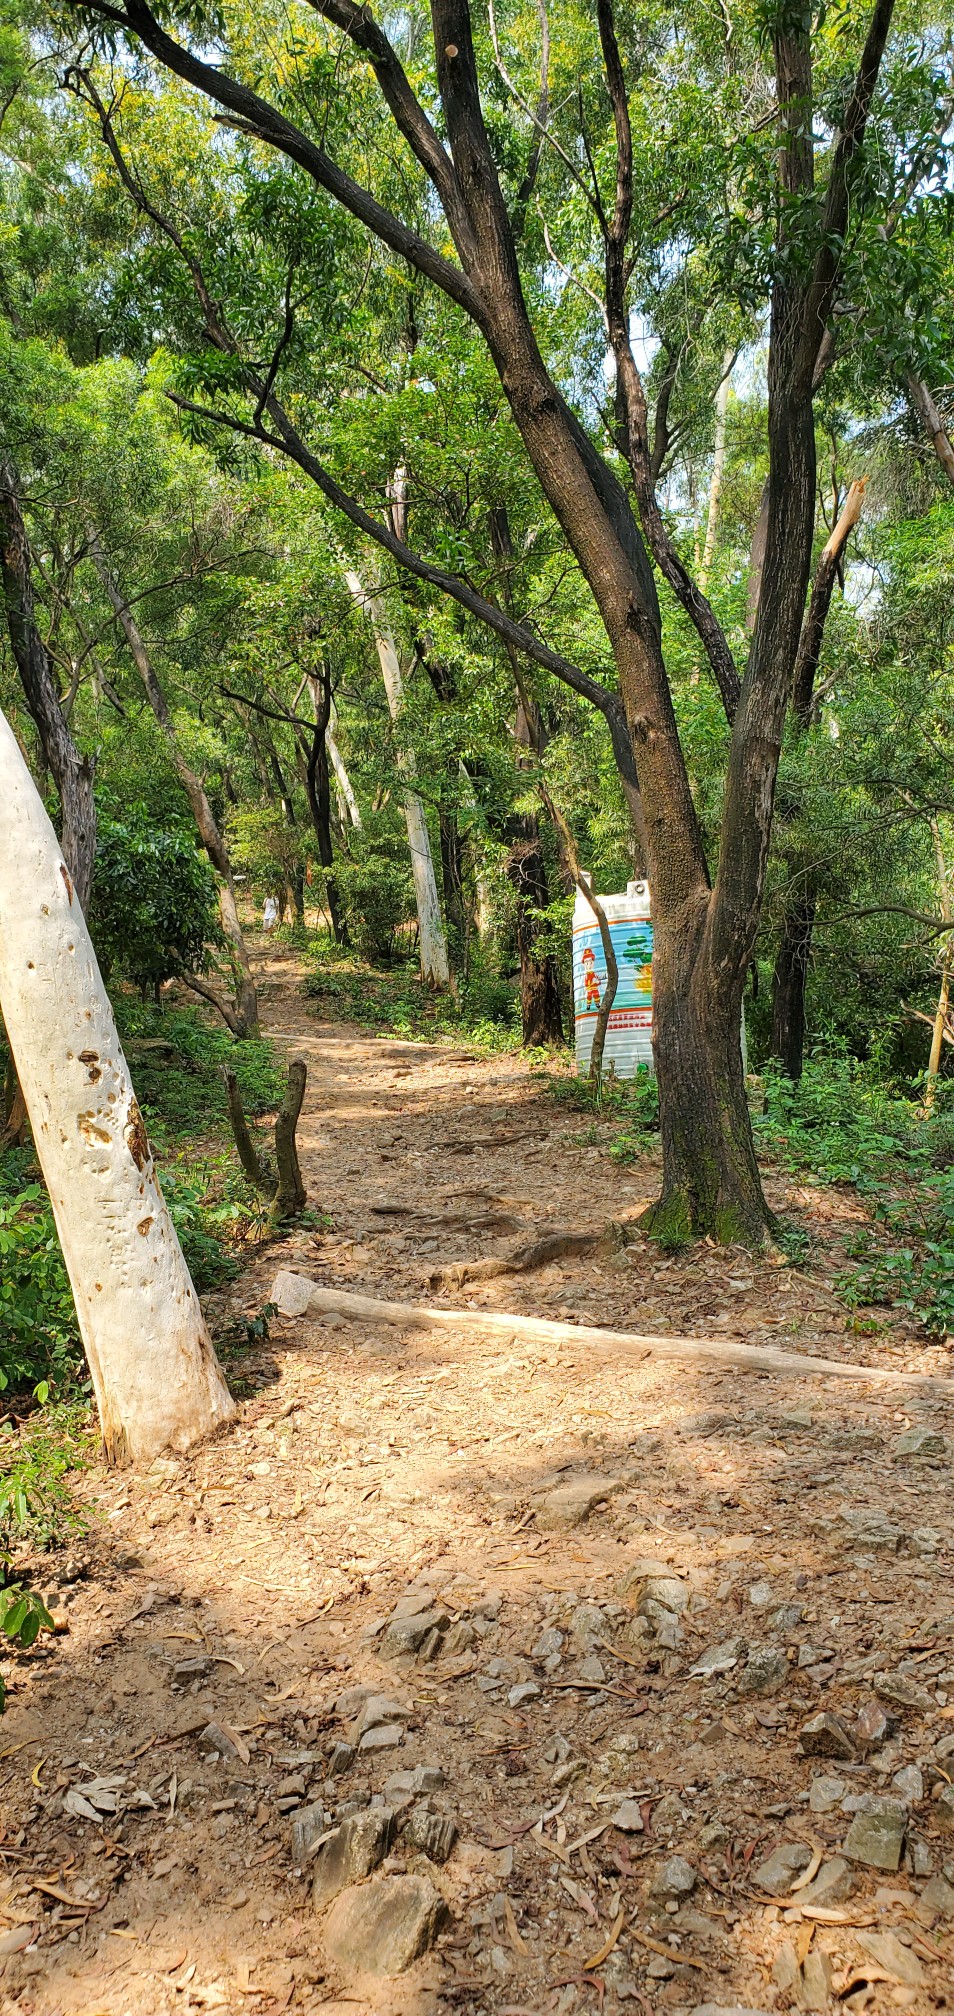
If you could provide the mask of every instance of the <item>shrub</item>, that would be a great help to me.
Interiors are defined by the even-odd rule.
[[[116,968],[145,993],[157,993],[162,982],[185,970],[200,971],[208,964],[208,947],[221,942],[214,877],[208,861],[197,849],[194,833],[183,825],[159,829],[145,807],[131,806],[120,819],[103,810],[99,815],[98,844],[88,924],[106,978]]]
[[[50,1391],[69,1392],[81,1375],[82,1352],[70,1285],[60,1250],[48,1195],[36,1181],[3,1194],[4,1172],[0,1161],[0,1389],[22,1391],[37,1389],[44,1400]],[[14,1175],[22,1157],[9,1157],[8,1177]]]
[[[399,856],[396,843],[386,837],[379,838],[364,831],[352,835],[350,857],[336,864],[336,876],[350,936],[357,951],[370,961],[387,965],[395,961],[400,933],[414,913],[413,881],[405,858]]]
[[[250,879],[257,892],[273,896],[283,906],[287,890],[302,890],[310,852],[305,836],[271,807],[250,806],[231,809],[227,823],[228,844],[234,867]]]

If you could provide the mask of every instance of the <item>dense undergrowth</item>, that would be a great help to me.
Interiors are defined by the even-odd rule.
[[[838,1278],[837,1288],[848,1309],[882,1306],[905,1310],[936,1341],[954,1336],[954,1084],[941,1082],[933,1112],[924,1115],[918,1084],[906,1089],[881,1074],[876,1060],[860,1061],[840,1051],[819,1050],[809,1057],[798,1085],[771,1067],[757,1080],[754,1119],[757,1144],[764,1157],[793,1175],[809,1175],[816,1183],[851,1186],[860,1194],[869,1216],[850,1241],[848,1266]],[[655,1079],[646,1071],[630,1082],[609,1075],[598,1089],[582,1078],[554,1075],[547,1080],[551,1097],[590,1118],[579,1137],[582,1143],[602,1146],[616,1163],[634,1163],[657,1141],[658,1097]],[[800,1235],[791,1227],[782,1229],[782,1246],[789,1246]]]
[[[909,1094],[879,1076],[876,1065],[839,1054],[813,1054],[797,1088],[779,1072],[765,1074],[764,1112],[757,1120],[757,1135],[776,1161],[794,1173],[809,1172],[818,1182],[854,1185],[868,1209],[869,1221],[851,1239],[851,1265],[838,1279],[839,1294],[849,1307],[879,1305],[903,1309],[920,1323],[932,1339],[954,1338],[954,1084],[942,1082],[933,1111],[925,1116],[914,1087]]]

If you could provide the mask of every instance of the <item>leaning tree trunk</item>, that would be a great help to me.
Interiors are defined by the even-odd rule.
[[[126,600],[113,576],[97,533],[91,531],[89,545],[90,556],[125,637],[151,707],[166,740],[171,759],[188,798],[202,844],[220,878],[219,897],[221,924],[228,943],[236,997],[235,1011],[224,1017],[232,1031],[243,1038],[259,1036],[257,993],[239,916],[234,880],[229,854],[202,782],[188,764],[179,747],[170,710],[146,646]],[[204,986],[197,989],[221,1008],[216,996]]]
[[[58,1231],[94,1387],[107,1458],[113,1464],[148,1459],[166,1446],[183,1450],[233,1417],[234,1411],[164,1199],[89,934],[60,847],[9,725],[0,713],[0,1001]]]
[[[348,820],[354,829],[361,830],[363,821],[347,768],[336,739],[337,725],[334,705],[332,701],[328,728],[326,732],[326,746],[335,776],[343,827]]]
[[[55,782],[60,800],[63,855],[83,911],[88,907],[95,858],[97,826],[93,785],[95,764],[87,757],[81,757],[63,712],[34,614],[29,543],[19,501],[14,470],[7,458],[0,458],[0,570],[11,646],[30,712],[39,732],[45,762]]]

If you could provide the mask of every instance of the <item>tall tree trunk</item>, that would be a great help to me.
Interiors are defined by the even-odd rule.
[[[934,1020],[924,1094],[924,1111],[928,1115],[933,1109],[941,1063],[942,1049],[948,1022],[952,967],[954,959],[954,935],[949,931],[944,938],[941,959],[941,974],[938,1003]],[[947,866],[939,823],[934,818],[931,823],[938,877],[941,914],[943,923],[951,924],[954,919],[954,906],[952,902],[952,878]]]
[[[111,571],[98,533],[91,529],[89,539],[90,556],[125,637],[151,707],[166,740],[170,756],[188,798],[202,844],[220,878],[219,901],[222,926],[228,943],[236,995],[235,1028],[243,1038],[255,1037],[259,1034],[257,993],[239,916],[231,861],[202,782],[187,763],[179,747],[168,704],[146,646],[128,604]]]
[[[412,757],[398,740],[397,763],[405,782],[402,793],[419,927],[419,951],[423,979],[436,989],[450,986],[450,967],[428,829],[422,802],[413,788],[414,767]],[[388,623],[381,594],[368,594],[356,572],[349,569],[344,574],[354,602],[371,617],[390,715],[399,738],[404,695],[402,671],[393,634]]]
[[[297,841],[299,829],[292,792],[288,784],[280,757],[270,734],[267,741],[270,769],[279,797],[286,825]],[[298,854],[291,867],[290,880],[290,891],[297,925],[305,927],[304,864]]]
[[[817,898],[815,883],[809,874],[802,882],[798,894],[791,898],[785,909],[778,951],[773,974],[770,1053],[795,1082],[802,1076],[806,1022],[805,999]]]
[[[9,725],[0,714],[0,1005],[28,1108],[36,1149],[47,1184],[93,1383],[109,1463],[147,1460],[167,1446],[183,1450],[233,1417],[234,1411],[164,1199],[89,935],[61,850]]]
[[[334,773],[342,807],[342,824],[345,825],[345,814],[356,831],[362,829],[362,819],[353,787],[336,738],[337,723],[333,704],[326,734],[326,745]]]
[[[507,821],[507,832],[512,844],[506,870],[517,902],[517,945],[520,968],[522,1040],[525,1047],[563,1044],[564,1032],[556,958],[543,947],[544,929],[537,914],[549,904],[550,896],[537,816],[527,811]],[[517,695],[513,738],[518,750],[517,769],[527,772],[539,764],[547,742],[541,711],[525,683],[518,653],[507,647]],[[489,520],[491,547],[498,561],[505,563],[502,592],[505,604],[512,613],[510,573],[515,557],[506,506],[493,508]]]
[[[672,933],[654,934],[653,981],[653,1044],[660,1095],[660,1120],[665,1174],[662,1197],[645,1215],[645,1227],[665,1243],[679,1243],[703,1226],[721,1243],[761,1244],[766,1230],[766,1209],[756,1157],[746,1095],[740,1038],[744,974],[730,990],[714,982],[697,946],[705,923],[697,914],[680,942]]]
[[[87,910],[92,885],[97,829],[93,785],[95,765],[89,757],[81,757],[63,713],[44,646],[36,623],[32,589],[30,547],[20,505],[15,470],[8,459],[0,457],[0,569],[10,642],[29,709],[39,733],[45,761],[60,797],[62,853],[82,910]]]
[[[796,862],[793,866],[793,892],[785,908],[773,979],[770,1053],[795,1082],[803,1071],[806,1021],[806,995],[814,924],[819,895],[818,877],[810,863]],[[809,605],[803,624],[792,678],[792,715],[799,734],[808,735],[816,715],[815,681],[825,626],[838,571],[851,532],[860,519],[867,479],[862,477],[850,485],[842,511],[819,559]],[[777,825],[783,827],[797,812],[797,801],[780,804]]]
[[[326,897],[334,941],[345,946],[350,942],[346,923],[342,915],[337,881],[334,871],[334,855],[331,824],[330,782],[327,752],[327,735],[331,709],[330,676],[326,670],[321,676],[307,675],[314,709],[315,723],[306,757],[306,790],[318,846],[319,858],[324,874]]]
[[[517,913],[516,939],[520,971],[522,1038],[524,1046],[533,1047],[562,1044],[564,1035],[556,961],[539,945],[543,930],[536,913],[550,902],[546,873],[536,822],[529,817],[519,820],[525,836],[513,843],[506,860],[505,869],[516,899]]]
[[[453,962],[458,971],[463,971],[466,949],[467,923],[463,884],[463,857],[457,813],[439,810],[439,839],[444,907],[449,945],[452,951]]]

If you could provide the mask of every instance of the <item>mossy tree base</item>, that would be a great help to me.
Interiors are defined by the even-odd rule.
[[[687,1184],[678,1188],[664,1191],[663,1196],[643,1213],[639,1220],[640,1227],[647,1235],[656,1239],[665,1250],[677,1250],[698,1237],[709,1237],[721,1246],[742,1245],[757,1251],[775,1243],[777,1223],[763,1202],[759,1211],[744,1208],[736,1201],[716,1200],[714,1208],[695,1201]]]

